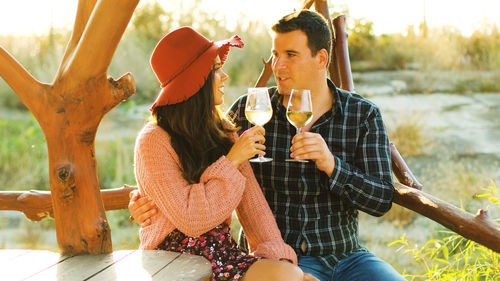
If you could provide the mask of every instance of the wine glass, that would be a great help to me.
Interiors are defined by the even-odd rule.
[[[245,109],[245,115],[248,121],[254,125],[262,126],[268,122],[271,118],[273,113],[269,96],[268,89],[265,87],[260,87],[256,88],[248,88],[248,92]],[[272,161],[272,158],[268,158],[258,155],[258,157],[248,160],[251,162],[267,162]]]
[[[312,119],[313,114],[311,98],[310,90],[306,89],[292,89],[289,98],[286,115],[288,120],[297,130],[297,134],[301,132],[301,128],[309,124]],[[306,160],[287,159],[284,161],[295,162],[309,162]]]

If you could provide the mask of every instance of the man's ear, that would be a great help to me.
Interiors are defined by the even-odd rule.
[[[329,58],[328,53],[325,49],[320,49],[316,55],[318,59],[319,65],[322,68],[326,68],[329,62]]]

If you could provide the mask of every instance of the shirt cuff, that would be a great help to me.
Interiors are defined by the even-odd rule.
[[[335,194],[341,195],[344,193],[344,189],[345,185],[349,182],[351,175],[351,166],[347,162],[343,161],[338,157],[334,155],[335,166],[331,176],[328,178],[327,176],[327,185],[331,191],[337,193]]]

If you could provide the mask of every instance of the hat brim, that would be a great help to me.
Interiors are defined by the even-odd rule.
[[[150,108],[150,112],[157,106],[179,103],[185,101],[195,94],[204,84],[208,75],[213,67],[216,56],[219,55],[222,64],[224,64],[228,56],[230,47],[234,47],[243,48],[244,44],[240,37],[236,35],[228,39],[215,42],[201,55],[174,79],[164,87],[159,92],[156,100]],[[176,94],[167,94],[172,91],[176,91]]]

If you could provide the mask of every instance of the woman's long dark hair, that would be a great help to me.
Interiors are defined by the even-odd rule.
[[[214,74],[215,70],[211,70],[204,84],[200,90],[187,100],[177,104],[161,106],[156,107],[153,111],[153,117],[159,126],[165,130],[170,136],[172,145],[179,157],[183,170],[183,175],[186,180],[191,183],[198,183],[202,174],[207,167],[213,163],[220,157],[228,153],[233,143],[227,134],[231,130],[223,127],[222,120],[214,101],[213,84]]]

